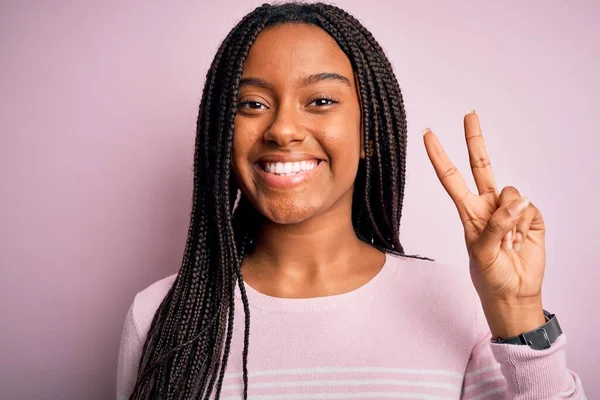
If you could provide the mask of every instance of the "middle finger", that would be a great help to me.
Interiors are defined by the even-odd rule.
[[[491,193],[497,194],[497,190],[495,180],[483,138],[478,116],[474,110],[468,110],[464,118],[464,124],[465,134],[469,155],[471,168],[478,191],[480,195]]]

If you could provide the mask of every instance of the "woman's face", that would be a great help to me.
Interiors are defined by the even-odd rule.
[[[260,33],[250,50],[244,65],[238,98],[239,105],[235,121],[232,163],[233,172],[243,193],[258,211],[273,222],[287,224],[302,222],[337,208],[351,205],[352,191],[362,150],[360,105],[353,71],[350,61],[334,40],[323,30],[315,26],[303,24],[286,24],[268,28]]]

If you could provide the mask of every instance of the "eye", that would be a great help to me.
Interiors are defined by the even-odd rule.
[[[267,107],[263,104],[257,101],[244,101],[238,103],[238,109],[245,109],[258,110],[267,109]]]
[[[311,101],[309,104],[310,105],[314,104],[318,107],[327,106],[339,103],[336,100],[328,96],[321,96]]]

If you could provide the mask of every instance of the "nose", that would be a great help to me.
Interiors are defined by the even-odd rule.
[[[268,142],[272,142],[281,147],[285,147],[294,142],[300,142],[304,140],[306,136],[305,131],[300,121],[299,111],[292,105],[288,105],[286,106],[280,105],[275,115],[273,122],[264,134],[264,140]]]

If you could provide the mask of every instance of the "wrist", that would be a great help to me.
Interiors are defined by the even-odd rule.
[[[494,300],[482,301],[483,308],[493,339],[508,339],[541,327],[546,323],[546,319],[544,315],[541,298],[521,300],[508,300],[504,299],[500,300],[496,299]]]

